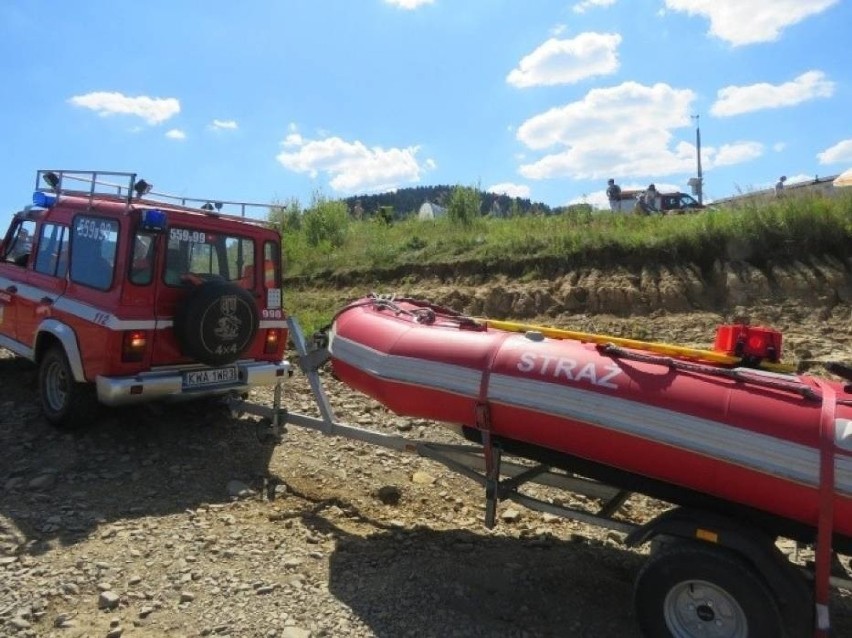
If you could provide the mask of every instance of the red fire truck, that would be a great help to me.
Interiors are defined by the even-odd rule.
[[[252,386],[275,384],[290,369],[283,356],[288,333],[281,292],[281,243],[279,233],[265,223],[244,215],[255,204],[172,197],[153,193],[150,184],[131,173],[57,170],[38,170],[32,202],[15,215],[0,247],[0,346],[39,365],[39,389],[45,417],[58,426],[74,426],[89,420],[97,404],[116,405],[247,393]],[[222,213],[223,206],[236,207],[241,215]]]

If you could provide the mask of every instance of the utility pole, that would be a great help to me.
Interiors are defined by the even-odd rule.
[[[692,187],[693,194],[697,196],[699,204],[703,204],[703,177],[701,159],[701,142],[699,120],[700,115],[695,115],[690,117],[696,121],[696,139],[697,161],[697,177],[693,179],[689,180]]]

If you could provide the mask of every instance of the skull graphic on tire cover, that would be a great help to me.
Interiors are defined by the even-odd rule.
[[[214,366],[228,364],[238,359],[251,343],[257,331],[259,320],[254,298],[248,291],[226,281],[208,281],[190,289],[185,299],[178,307],[175,314],[175,335],[183,353],[201,362]]]

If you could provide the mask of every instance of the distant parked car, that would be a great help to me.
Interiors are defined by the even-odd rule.
[[[682,192],[672,192],[670,193],[661,193],[656,197],[653,208],[665,214],[692,212],[706,208],[690,195]],[[633,213],[638,204],[638,198],[645,191],[637,190],[623,190],[617,206],[614,212]]]

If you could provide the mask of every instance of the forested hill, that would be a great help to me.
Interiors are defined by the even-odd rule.
[[[396,217],[404,217],[411,214],[416,214],[423,203],[428,201],[446,207],[454,186],[446,185],[437,185],[402,188],[394,192],[349,197],[344,200],[350,211],[361,211],[364,217],[375,215],[381,207],[390,207]],[[549,206],[541,203],[533,203],[529,199],[517,198],[479,191],[482,204],[481,212],[485,214],[495,210],[495,202],[502,214],[516,213],[521,214],[528,214],[532,213],[549,214],[553,212]]]

